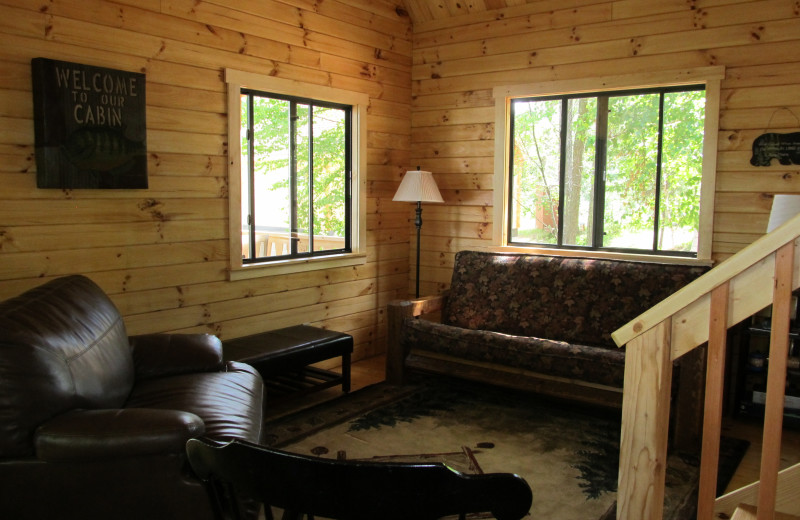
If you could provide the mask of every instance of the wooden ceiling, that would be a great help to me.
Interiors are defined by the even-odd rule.
[[[401,0],[407,11],[413,24],[423,24],[433,21],[446,19],[463,15],[471,14],[533,3],[538,0]]]

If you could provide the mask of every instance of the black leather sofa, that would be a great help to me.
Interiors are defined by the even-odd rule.
[[[211,499],[205,487],[192,472],[186,458],[185,445],[190,438],[202,436],[220,440],[241,439],[256,443],[261,441],[263,384],[259,374],[248,365],[223,361],[221,342],[211,335],[154,334],[128,337],[121,315],[106,294],[86,276],[70,276],[54,280],[0,304],[0,518],[115,519],[189,518],[198,520],[214,518]]]

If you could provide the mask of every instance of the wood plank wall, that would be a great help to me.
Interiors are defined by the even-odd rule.
[[[0,298],[10,297],[49,278],[75,272],[87,274],[107,291],[122,311],[131,333],[170,331],[209,331],[228,338],[303,321],[354,333],[358,358],[383,350],[385,301],[413,289],[413,229],[410,205],[390,202],[403,171],[418,164],[434,172],[447,203],[425,205],[422,248],[422,293],[438,292],[449,283],[453,254],[459,249],[491,246],[494,116],[491,90],[494,86],[709,65],[725,65],[720,126],[714,244],[714,260],[723,260],[764,233],[773,192],[800,192],[800,166],[750,167],[751,141],[766,129],[783,132],[800,130],[800,1],[687,0],[651,1],[550,0],[418,23],[413,27],[393,0],[199,0],[0,0],[0,182]],[[227,282],[226,114],[222,68],[229,67],[367,92],[370,96],[368,180],[368,262],[365,266],[237,282]],[[37,190],[35,185],[30,59],[38,56],[147,73],[150,190]]]
[[[387,301],[407,292],[409,275],[409,206],[389,201],[410,161],[411,25],[408,17],[389,0],[155,0],[0,0],[0,271],[0,299],[10,297],[51,278],[72,273],[86,274],[107,291],[122,311],[130,334],[167,331],[216,333],[225,339],[306,321],[355,335],[355,359],[383,351],[385,335],[384,310]],[[225,66],[367,93],[371,99],[368,121],[368,262],[361,266],[233,282],[227,281],[227,198]],[[37,190],[35,180],[30,60],[36,56],[146,73],[148,134],[149,190]]]
[[[715,65],[726,66],[726,77],[722,84],[713,245],[713,260],[722,261],[765,233],[773,193],[800,192],[800,166],[753,167],[749,163],[752,140],[766,130],[783,132],[800,131],[800,3],[796,0],[618,0],[543,0],[534,3],[456,17],[431,20],[414,24],[412,132],[412,162],[434,172],[447,204],[425,206],[422,247],[422,293],[434,293],[449,284],[453,255],[457,250],[492,245],[492,181],[495,133],[492,88],[498,86]]]

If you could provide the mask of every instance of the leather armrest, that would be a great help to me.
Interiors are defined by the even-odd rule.
[[[146,379],[187,373],[223,371],[224,367],[221,341],[215,336],[207,334],[149,334],[129,337],[130,341],[137,379]]]
[[[130,409],[84,410],[66,413],[42,424],[36,431],[34,439],[37,459],[47,462],[58,461],[91,461],[161,454],[182,454],[187,440],[202,435],[205,431],[205,425],[197,415],[187,412],[171,410],[132,408]]]

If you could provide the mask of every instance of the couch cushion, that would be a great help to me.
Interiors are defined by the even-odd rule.
[[[187,440],[204,434],[204,422],[192,413],[175,410],[130,408],[126,409],[78,410],[60,415],[37,428],[35,438],[37,460],[52,462],[70,462],[109,461],[125,458],[155,455],[170,455],[183,452]]]
[[[252,442],[260,443],[263,396],[264,392],[261,377],[251,366],[230,361],[227,366],[227,371],[187,374],[164,378],[151,379],[137,382],[125,407],[136,408],[183,410],[199,416],[205,424],[205,436],[219,440],[242,439]]]
[[[510,254],[464,251],[456,254],[450,290],[442,315],[442,323],[470,329],[481,329],[517,335],[552,339],[592,346],[616,347],[611,337],[612,332],[707,271],[706,267],[656,263],[522,254]]]
[[[473,330],[441,324],[419,319],[406,319],[402,331],[401,342],[412,347],[472,361],[496,364],[527,370],[551,376],[572,379],[619,388],[623,386],[625,352],[620,349],[603,349],[533,337],[511,335],[483,330]]]
[[[83,276],[71,276],[54,280],[0,304],[0,457],[26,456],[33,452],[33,430],[42,422],[65,411],[77,408],[95,409],[120,407],[127,398],[133,384],[134,368],[124,323],[115,306],[99,287]]]

